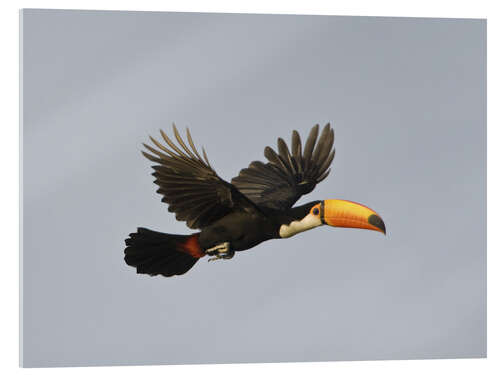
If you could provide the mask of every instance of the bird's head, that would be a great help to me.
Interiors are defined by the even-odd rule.
[[[291,223],[281,225],[279,233],[282,238],[290,237],[301,232],[324,224],[335,227],[354,228],[373,230],[386,234],[386,230],[384,222],[376,212],[369,208],[361,204],[345,200],[331,199],[322,201],[313,202],[300,207],[301,209],[297,211],[297,219],[290,222]]]

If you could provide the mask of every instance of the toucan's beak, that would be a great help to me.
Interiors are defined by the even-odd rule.
[[[323,201],[322,219],[325,224],[336,227],[356,228],[373,230],[381,232],[385,234],[386,230],[384,222],[376,212],[365,206],[354,202],[343,200],[337,200],[327,200]]]

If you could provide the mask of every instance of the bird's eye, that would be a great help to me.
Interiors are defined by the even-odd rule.
[[[313,213],[314,215],[318,215],[319,213],[319,209],[318,208],[314,208],[313,211]]]

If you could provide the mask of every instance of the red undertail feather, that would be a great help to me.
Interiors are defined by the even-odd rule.
[[[178,250],[179,250],[188,254],[195,258],[200,258],[204,256],[205,256],[205,254],[201,248],[199,242],[199,233],[195,233],[187,238],[185,242],[179,244]]]

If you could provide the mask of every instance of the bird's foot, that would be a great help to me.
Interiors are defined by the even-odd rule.
[[[223,243],[215,246],[206,250],[205,253],[210,256],[213,256],[207,260],[210,261],[208,262],[220,259],[229,259],[233,258],[235,251],[230,248],[230,244],[229,242],[225,242]]]

